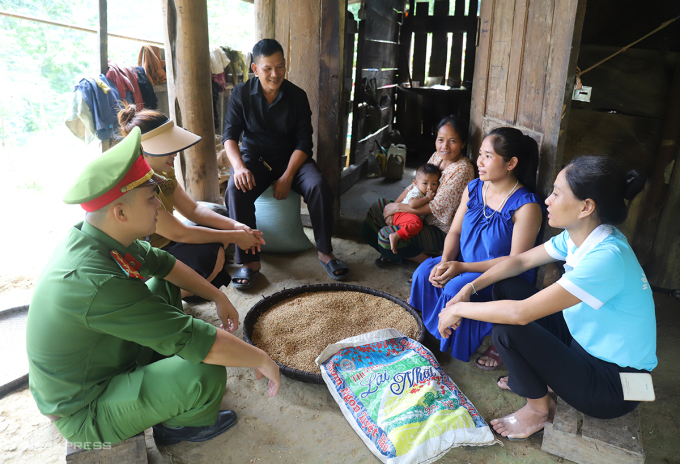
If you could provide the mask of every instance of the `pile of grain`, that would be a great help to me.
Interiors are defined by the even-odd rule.
[[[254,344],[264,350],[276,361],[286,366],[310,373],[321,373],[313,360],[329,345],[345,338],[386,328],[395,328],[410,338],[417,339],[419,334],[416,320],[402,307],[384,298],[358,292],[348,291],[330,292],[305,293],[276,304],[260,317],[254,328],[252,340]]]

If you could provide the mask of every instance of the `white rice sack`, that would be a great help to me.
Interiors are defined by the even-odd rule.
[[[391,464],[424,463],[434,462],[454,447],[465,445],[479,446],[493,444],[495,440],[489,427],[475,408],[444,371],[428,349],[394,329],[383,329],[343,340],[327,347],[315,361],[321,370],[323,379],[347,420],[368,447],[382,462]]]

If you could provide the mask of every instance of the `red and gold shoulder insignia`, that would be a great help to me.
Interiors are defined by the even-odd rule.
[[[144,277],[138,272],[142,265],[138,262],[128,253],[124,259],[117,250],[111,250],[110,253],[114,260],[125,273],[130,277],[139,279],[144,281]]]

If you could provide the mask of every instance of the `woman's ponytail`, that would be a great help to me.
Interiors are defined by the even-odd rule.
[[[138,112],[135,106],[123,100],[123,107],[118,111],[117,117],[120,127],[120,135],[123,137],[127,136],[135,127],[139,127],[143,134],[156,128],[167,122],[170,119],[164,114],[156,110],[144,109]]]
[[[570,189],[575,197],[582,201],[591,198],[595,203],[597,216],[603,224],[615,225],[623,222],[627,219],[628,209],[623,199],[632,200],[644,187],[646,180],[644,176],[634,169],[626,173],[621,165],[615,159],[604,156],[583,156],[573,159],[565,168],[564,173]]]

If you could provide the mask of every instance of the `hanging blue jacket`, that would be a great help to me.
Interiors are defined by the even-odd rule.
[[[109,85],[100,75],[100,79],[110,87],[109,92],[105,93],[97,84],[94,78],[84,78],[77,84],[75,88],[80,90],[92,114],[97,137],[101,140],[107,140],[113,137],[118,125],[117,119],[118,103],[120,96],[114,86]]]

